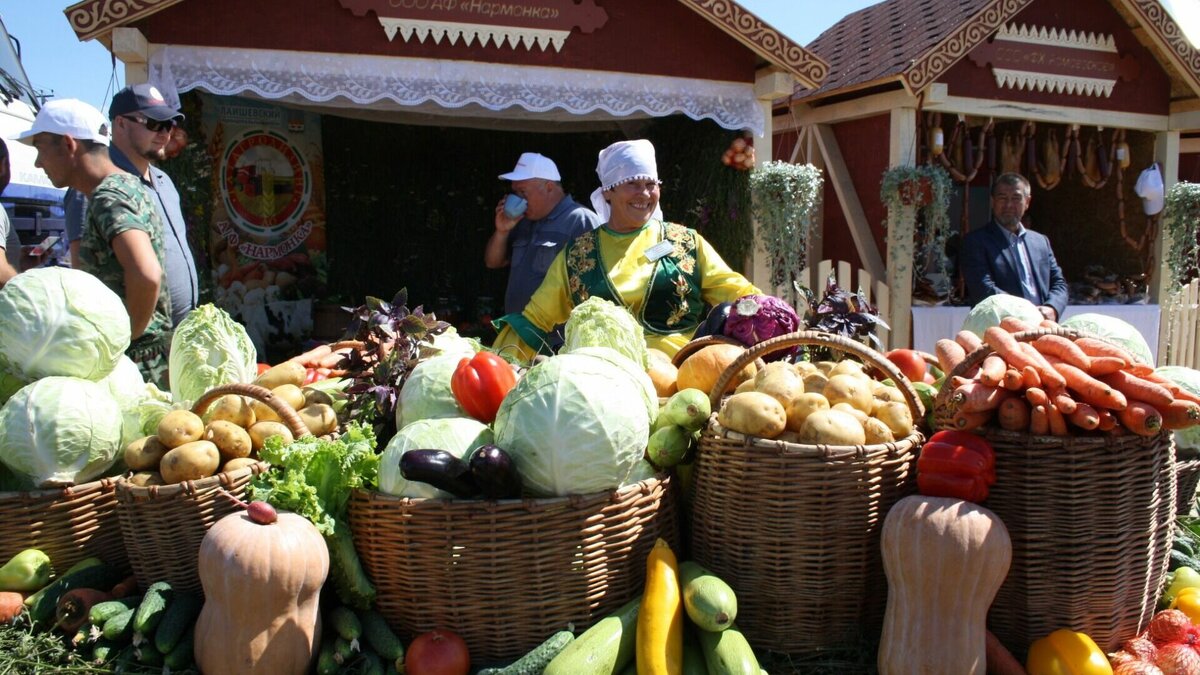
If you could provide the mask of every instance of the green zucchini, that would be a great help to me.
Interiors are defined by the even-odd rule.
[[[683,645],[683,652],[682,675],[708,675],[707,665],[702,651],[694,634],[697,631],[686,630]]]
[[[602,619],[575,639],[547,665],[543,675],[607,675],[621,671],[634,657],[637,622],[641,598],[639,596],[620,608],[614,613]]]
[[[350,608],[340,604],[328,613],[328,621],[338,635],[348,641],[357,648],[357,644],[362,635],[362,624],[358,617]]]
[[[102,626],[109,618],[129,609],[134,609],[141,603],[141,596],[131,596],[129,597],[101,602],[94,605],[90,608],[88,616],[88,622],[97,626]]]
[[[735,619],[737,612],[737,599],[732,587],[694,561],[684,561],[679,568],[683,602],[688,616],[697,627],[705,631],[718,632],[727,628]]]
[[[753,651],[742,633],[733,625],[725,630],[716,633],[704,631],[697,631],[702,652],[710,675],[759,675],[761,670]]]
[[[574,640],[574,636],[570,631],[562,630],[554,634],[545,641],[508,666],[483,669],[476,675],[541,675],[546,666]]]
[[[386,662],[394,667],[397,672],[403,672],[404,652],[403,644],[391,629],[382,615],[377,611],[368,609],[358,612],[359,617],[366,643]]]
[[[99,558],[89,557],[78,562],[57,578],[54,583],[53,581],[24,599],[24,604],[27,608],[31,608],[40,601],[40,598],[50,591],[57,581],[65,578],[86,568],[104,564]]]
[[[107,619],[103,625],[102,630],[102,634],[106,639],[116,641],[123,641],[129,639],[132,634],[132,625],[136,609],[127,609],[120,613]]]
[[[29,609],[31,619],[38,624],[52,623],[55,619],[57,603],[67,591],[78,588],[109,589],[120,581],[124,576],[120,569],[103,563],[89,565],[64,575],[47,586],[32,604],[26,599],[26,605]]]
[[[164,665],[168,666],[172,671],[176,671],[184,669],[188,667],[193,663],[194,657],[194,631],[188,630],[177,642],[164,658]]]
[[[159,581],[150,585],[138,607],[133,620],[133,628],[136,633],[145,636],[149,635],[162,619],[166,611],[168,604],[172,601],[174,593],[169,583],[164,581]]]
[[[1190,567],[1195,570],[1200,571],[1200,561],[1178,550],[1172,549],[1169,553],[1169,563],[1168,568],[1170,572],[1180,567]]]
[[[316,671],[317,675],[335,675],[339,669],[339,664],[335,658],[334,638],[326,637],[323,641],[318,656],[316,666]]]
[[[160,653],[171,655],[176,645],[186,634],[190,634],[195,622],[203,606],[203,600],[199,595],[192,593],[178,593],[168,606],[154,633],[154,644]]]

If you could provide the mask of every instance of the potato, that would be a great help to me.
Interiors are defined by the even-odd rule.
[[[830,408],[829,402],[822,394],[814,392],[806,392],[798,395],[785,407],[787,415],[787,429],[797,433],[802,427],[804,421],[809,415],[818,410],[826,410]]]
[[[273,408],[267,404],[250,397],[249,402],[255,416],[255,423],[264,421],[281,422],[280,418]]]
[[[895,438],[890,429],[880,420],[870,416],[863,424],[865,435],[866,444],[876,444],[894,442]]]
[[[253,447],[249,433],[243,428],[229,421],[223,420],[217,420],[209,423],[206,427],[203,439],[215,443],[220,453],[222,461],[250,456]]]
[[[725,401],[718,414],[718,422],[726,428],[748,435],[773,438],[786,429],[786,412],[783,407],[774,397],[758,392],[746,392],[739,394],[735,394]]]
[[[293,409],[298,410],[306,406],[304,392],[300,387],[289,384],[285,384],[272,389],[273,395],[287,402]]]
[[[781,362],[773,362],[757,374],[754,379],[756,391],[772,396],[785,407],[797,396],[804,392],[804,383],[801,377],[789,364]]]
[[[204,432],[204,424],[199,416],[187,410],[173,410],[165,415],[160,421],[157,428],[157,437],[169,450],[200,439]]]
[[[864,377],[844,373],[831,376],[822,392],[832,407],[841,402],[846,402],[855,408],[868,414],[874,409],[874,399],[869,381]]]
[[[854,360],[843,360],[838,362],[828,373],[830,377],[843,374],[866,378],[869,377],[866,372],[862,363]]]
[[[839,362],[829,361],[819,361],[814,364],[820,372],[828,376],[832,370],[837,364]]]
[[[303,405],[306,406],[318,403],[324,404],[332,406],[334,402],[332,397],[324,391],[310,387],[304,387],[302,390],[304,394],[304,401]]]
[[[245,429],[250,427],[257,421],[252,407],[246,398],[240,395],[229,394],[220,397],[210,406],[205,416],[209,422],[216,421],[228,421]]]
[[[124,463],[130,470],[137,471],[152,470],[157,468],[161,459],[169,449],[160,440],[157,436],[148,436],[129,442],[124,451]]]
[[[802,443],[843,446],[865,445],[866,435],[863,426],[850,414],[837,410],[819,410],[809,415],[799,433]]]
[[[821,372],[813,362],[807,361],[799,361],[793,364],[794,368],[801,377],[803,377],[811,373],[817,373]]]
[[[315,436],[322,436],[330,433],[337,429],[338,423],[336,414],[331,406],[322,404],[315,404],[300,409],[296,411],[311,434]]]
[[[838,410],[849,414],[857,419],[860,424],[865,424],[866,420],[869,419],[869,415],[865,412],[856,408],[848,402],[842,401],[831,406],[831,410]]]
[[[221,467],[220,472],[225,473],[235,471],[247,467],[252,466],[259,461],[250,457],[237,457],[239,458],[230,459]]]
[[[281,385],[290,384],[299,387],[303,385],[306,374],[306,367],[295,361],[286,361],[271,368],[260,375],[252,383],[272,390]]]
[[[804,386],[806,392],[818,393],[822,393],[829,379],[828,376],[821,372],[813,372],[803,376]]]
[[[890,402],[882,405],[874,412],[874,416],[886,424],[896,438],[904,438],[911,434],[914,426],[914,422],[911,410],[906,403]]]
[[[142,487],[159,486],[166,484],[161,474],[156,471],[140,471],[133,474],[127,479],[130,484]]]
[[[891,401],[905,403],[906,400],[900,390],[893,386],[884,384],[876,381],[872,386],[872,393],[877,402],[882,401],[886,402]]]
[[[252,447],[255,452],[260,452],[266,439],[278,435],[283,436],[284,444],[287,445],[293,442],[294,438],[291,432],[287,426],[280,422],[274,421],[261,421],[256,423],[248,430],[252,443]]]
[[[197,440],[174,448],[165,455],[160,464],[160,472],[164,481],[169,484],[201,479],[213,475],[220,464],[220,454],[216,444],[205,440]]]
[[[746,380],[740,384],[735,388],[734,393],[736,394],[755,391],[755,385],[754,380]]]

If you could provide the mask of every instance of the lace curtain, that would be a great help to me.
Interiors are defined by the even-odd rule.
[[[764,134],[765,117],[753,93],[752,84],[623,73],[461,61],[363,55],[185,46],[166,46],[153,53],[149,66],[149,80],[177,102],[178,93],[196,88],[219,95],[253,94],[264,99],[302,100],[334,107],[352,105],[377,109],[437,106],[448,112],[478,106],[495,113],[516,107],[535,113],[566,112],[589,120],[641,116],[662,116],[681,113],[693,119],[710,119],[725,128]]]

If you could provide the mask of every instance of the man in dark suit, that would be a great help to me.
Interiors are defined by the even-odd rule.
[[[984,227],[972,231],[964,237],[960,251],[960,266],[966,286],[968,302],[973,306],[988,296],[1004,293],[1026,298],[1036,305],[1046,319],[1057,321],[1065,309],[1068,297],[1068,288],[1061,269],[1056,260],[1047,237],[1024,227],[1021,220],[1031,201],[1031,185],[1021,174],[1005,173],[998,177],[992,187],[991,199],[992,217]]]

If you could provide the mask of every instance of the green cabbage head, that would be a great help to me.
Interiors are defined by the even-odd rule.
[[[424,419],[455,417],[467,417],[466,413],[458,403],[451,389],[451,378],[462,358],[470,358],[470,353],[452,353],[427,359],[421,362],[411,371],[401,389],[396,409],[396,429],[403,429],[407,424]]]
[[[46,376],[68,376],[99,381],[111,372],[130,344],[130,318],[121,299],[94,276],[82,271],[58,267],[46,267],[30,270],[11,279],[0,291],[0,369],[25,384]]]
[[[560,354],[532,367],[503,400],[495,420],[496,444],[510,454],[527,488],[541,497],[591,493],[618,487],[624,483],[644,454],[649,435],[650,415],[647,409],[644,388],[622,368],[605,359],[582,354]]]
[[[392,437],[380,458],[379,490],[387,494],[412,498],[454,498],[451,494],[423,482],[411,481],[404,478],[399,467],[401,457],[406,451],[416,449],[437,449],[444,450],[465,461],[473,450],[481,445],[494,443],[494,437],[491,429],[479,421],[464,417],[443,418],[420,420],[409,424]]]
[[[226,384],[251,382],[257,375],[257,355],[256,350],[245,328],[233,319],[223,310],[210,303],[196,308],[176,327],[171,343],[169,366],[171,394],[176,401],[195,401],[211,388]]]
[[[138,368],[131,359],[123,355],[112,372],[100,382],[108,388],[110,393],[121,409],[123,430],[122,435],[122,446],[147,434],[142,433],[139,409],[143,399],[147,397],[147,384]]]
[[[564,328],[564,342],[560,353],[571,353],[581,348],[594,347],[605,347],[613,349],[632,361],[644,371],[649,366],[643,328],[627,309],[602,298],[594,296],[572,308]]]
[[[1127,322],[1117,318],[1097,313],[1084,313],[1073,315],[1061,322],[1061,326],[1071,328],[1123,347],[1130,352],[1144,364],[1153,365],[1154,361],[1149,345],[1138,329]]]
[[[1155,369],[1155,373],[1167,378],[1183,389],[1195,395],[1200,396],[1200,371],[1182,366],[1165,366]],[[1173,432],[1177,448],[1200,451],[1200,426],[1194,426]]]
[[[981,337],[988,327],[998,326],[1003,318],[1013,316],[1033,325],[1037,326],[1044,318],[1035,305],[1023,297],[1005,294],[997,294],[985,298],[972,308],[965,319],[961,329],[972,332]]]
[[[99,477],[110,468],[121,451],[122,419],[119,407],[105,384],[77,378],[52,376],[40,379],[18,391],[0,410],[0,460],[16,474],[27,478],[40,487],[55,487],[84,483]]]

